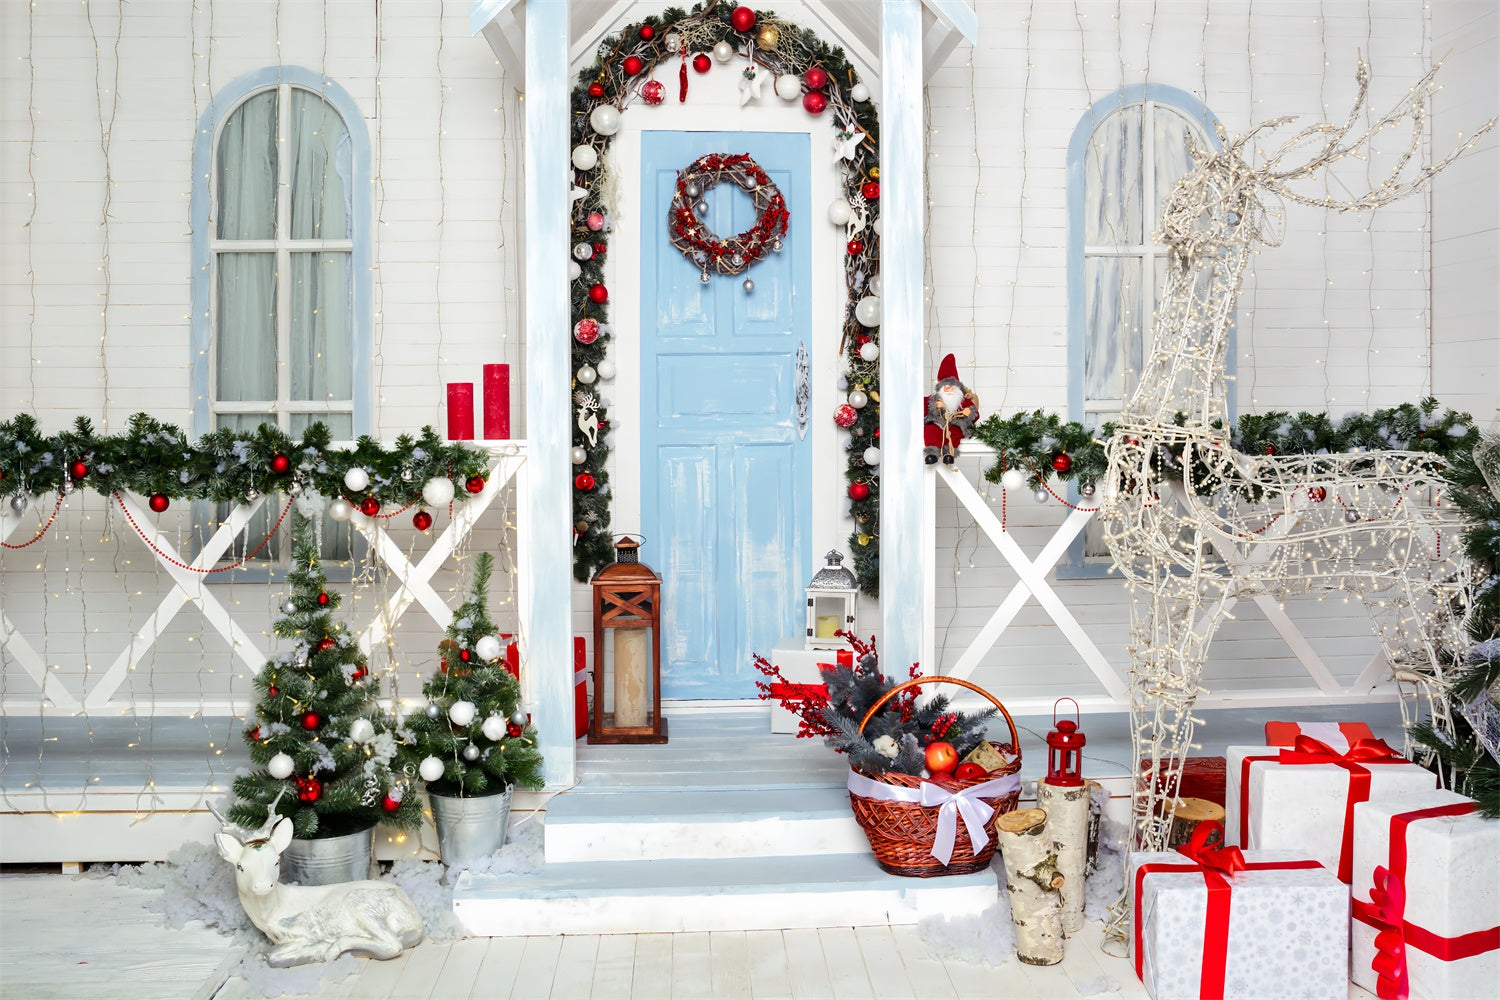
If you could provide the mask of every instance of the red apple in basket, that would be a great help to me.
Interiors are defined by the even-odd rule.
[[[958,764],[953,777],[960,781],[966,781],[983,779],[988,773],[983,766],[973,761]]]
[[[925,760],[927,769],[933,776],[940,776],[950,774],[958,764],[958,756],[956,750],[952,744],[945,741],[934,741],[926,747]]]

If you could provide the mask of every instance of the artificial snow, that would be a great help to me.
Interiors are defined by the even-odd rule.
[[[945,960],[952,959],[972,964],[981,963],[991,966],[1004,965],[1014,959],[1016,939],[1008,897],[997,882],[997,902],[974,917],[948,919],[941,916],[927,916],[918,922],[917,931],[934,957]]]

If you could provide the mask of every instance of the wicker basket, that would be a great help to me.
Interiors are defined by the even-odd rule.
[[[1007,796],[981,799],[996,810],[986,827],[991,836],[976,855],[963,824],[959,823],[952,856],[946,866],[932,856],[940,808],[866,797],[851,790],[850,797],[854,816],[866,835],[880,868],[899,876],[922,877],[972,873],[988,867],[996,850],[994,824],[999,815],[1016,809],[1020,795],[1019,788]],[[932,683],[953,683],[982,695],[994,704],[1009,725],[1011,743],[998,745],[1005,757],[1014,757],[1004,766],[976,779],[926,778],[901,773],[861,774],[879,783],[915,789],[928,782],[954,792],[1020,771],[1021,763],[1020,743],[1014,722],[1004,705],[980,687],[958,678],[936,675],[916,678],[896,686],[874,704],[860,721],[861,730],[888,701],[906,689]]]

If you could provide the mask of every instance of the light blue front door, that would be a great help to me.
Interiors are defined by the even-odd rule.
[[[768,652],[780,637],[800,635],[805,625],[805,585],[810,576],[810,439],[799,426],[795,400],[800,344],[811,350],[809,277],[810,271],[809,136],[802,133],[647,132],[642,145],[641,359],[643,559],[662,575],[663,696],[670,698],[743,698],[755,695],[751,651]],[[698,268],[669,242],[668,211],[679,171],[709,152],[751,154],[786,197],[791,221],[783,252],[768,255],[740,276],[715,275],[705,284]],[[749,196],[725,182],[708,191],[705,223],[722,238],[750,229],[756,216]],[[745,276],[754,280],[753,292],[741,287]]]

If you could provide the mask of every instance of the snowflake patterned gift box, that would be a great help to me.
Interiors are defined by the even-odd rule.
[[[1434,790],[1391,799],[1361,803],[1355,811],[1351,980],[1381,997],[1409,996],[1418,1000],[1452,1000],[1495,996],[1500,982],[1500,819],[1482,819],[1474,801],[1450,791]]]
[[[1233,746],[1228,748],[1226,819],[1227,840],[1250,849],[1295,849],[1323,863],[1344,883],[1351,881],[1354,806],[1361,801],[1386,799],[1436,788],[1436,775],[1398,755],[1380,739],[1359,739],[1344,753],[1303,734],[1291,748]]]
[[[1205,836],[1219,825],[1205,822],[1196,830],[1193,842],[1173,852],[1131,854],[1128,886],[1132,918],[1131,957],[1137,974],[1154,1000],[1177,1000],[1181,998],[1345,1000],[1347,994],[1348,932],[1348,888],[1321,864],[1295,851],[1240,851],[1238,847],[1204,848]]]

